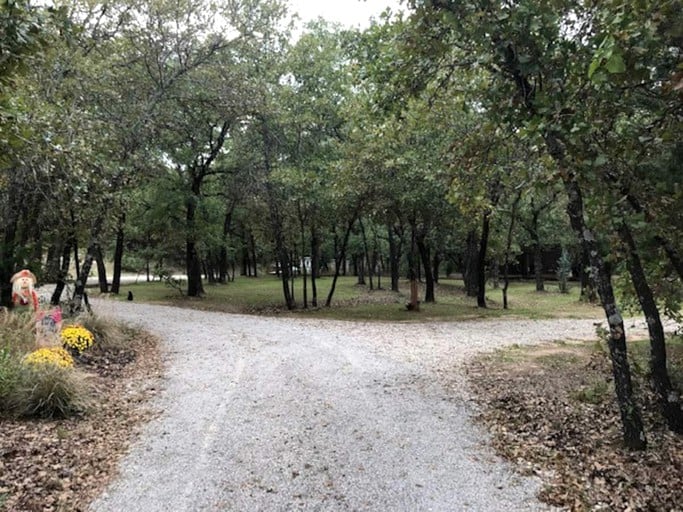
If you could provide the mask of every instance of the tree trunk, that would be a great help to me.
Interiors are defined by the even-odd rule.
[[[253,232],[249,231],[251,252],[251,257],[253,268],[253,277],[256,278],[258,277],[258,264],[257,260],[256,247],[255,238]]]
[[[308,273],[304,259],[304,255],[306,254],[306,236],[305,216],[303,215],[299,203],[297,206],[300,228],[301,254],[300,263],[303,285],[303,308],[308,310]]]
[[[98,281],[101,294],[102,293],[108,293],[109,288],[103,254],[101,249],[98,244],[94,257],[95,257],[98,274]]]
[[[201,183],[201,179],[195,178],[192,183],[191,194],[186,203],[186,261],[187,285],[187,293],[188,297],[200,297],[204,292],[201,273],[201,263],[197,249],[196,238],[197,235],[196,230],[195,221],[197,206],[199,199]]]
[[[539,232],[539,219],[540,211],[534,211],[532,219],[531,233],[534,263],[534,268],[536,291],[540,292],[544,291],[544,287],[542,257],[542,250]]]
[[[590,274],[590,258],[588,253],[584,246],[582,249],[582,266],[580,274],[581,288],[580,297],[582,301],[593,303],[597,302],[598,299],[596,289],[591,275]]]
[[[340,272],[340,266],[342,261],[345,261],[346,257],[346,249],[352,228],[357,218],[354,215],[349,222],[338,254],[335,258],[335,272],[330,290],[328,294],[325,306],[330,308],[336,285]]]
[[[476,297],[478,294],[478,267],[477,248],[479,244],[475,230],[471,230],[468,234],[466,244],[464,260],[463,278],[467,296],[472,297]]]
[[[560,167],[568,197],[567,210],[572,228],[589,256],[592,274],[609,327],[608,343],[612,364],[615,389],[622,422],[624,444],[631,449],[645,449],[647,444],[640,410],[633,395],[630,368],[627,356],[626,339],[623,319],[616,304],[609,271],[603,260],[594,234],[585,224],[583,216],[584,210],[581,189],[573,176],[564,169],[562,157],[558,158],[556,145],[560,142],[552,139],[548,143],[550,152]]]
[[[317,308],[318,306],[317,293],[317,281],[320,265],[320,242],[318,234],[313,222],[310,227],[311,243],[311,290],[312,294],[311,299],[311,303],[312,307]]]
[[[374,290],[374,281],[373,268],[368,247],[366,233],[362,219],[359,219],[359,225],[360,227],[365,259],[365,264],[367,264],[367,272],[370,285],[370,290]]]
[[[517,211],[517,208],[522,196],[522,190],[520,190],[514,200],[511,210],[511,219],[507,235],[504,259],[504,283],[502,293],[503,291],[503,309],[508,309],[508,294],[507,294],[509,286],[509,264],[511,248]]]
[[[477,304],[479,308],[487,308],[485,295],[486,289],[486,276],[485,267],[487,248],[490,226],[490,212],[486,212],[483,217],[482,226],[482,232],[481,236],[477,267],[477,283],[478,287],[477,292]]]
[[[389,258],[391,281],[391,290],[398,293],[399,291],[400,268],[401,250],[401,240],[397,241],[394,232],[394,227],[390,225],[387,225],[387,229],[389,246]]]
[[[78,272],[74,293],[71,302],[69,314],[76,315],[82,312],[84,301],[88,310],[90,309],[85,290],[93,261],[97,253],[100,249],[98,242],[93,241],[89,246],[83,263]]]
[[[408,310],[418,312],[419,310],[418,284],[417,273],[418,264],[416,252],[416,247],[415,230],[411,228],[411,242],[410,249],[407,254],[408,262],[408,277],[410,285],[410,301],[408,305]]]
[[[56,285],[50,301],[53,306],[59,305],[63,291],[65,287],[70,265],[71,250],[73,245],[73,238],[69,237],[66,241],[62,249],[61,266],[57,276]]]
[[[0,246],[0,305],[8,308],[12,307],[12,286],[10,282],[11,278],[18,269],[14,268],[15,264],[15,248],[17,224],[17,219],[11,218],[4,228],[4,239]]]
[[[122,261],[124,249],[125,225],[125,219],[126,221],[125,213],[122,213],[119,218],[118,222],[115,246],[114,255],[114,261],[113,276],[111,289],[111,293],[116,294],[120,294],[120,289],[122,269]]]
[[[620,227],[619,232],[628,252],[628,267],[637,296],[647,322],[650,340],[650,378],[654,389],[657,395],[663,415],[672,431],[683,434],[683,413],[679,394],[672,386],[668,373],[665,335],[655,298],[649,285],[630,229],[624,220]]]
[[[439,273],[440,269],[441,259],[440,255],[438,251],[436,251],[433,257],[432,267],[433,269],[433,279],[435,284],[439,284]]]
[[[51,245],[48,249],[46,259],[44,278],[45,282],[55,282],[58,277],[60,268],[60,258],[63,242],[61,241]]]
[[[218,266],[219,278],[219,283],[226,283],[229,278],[228,244],[232,222],[233,214],[236,202],[233,202],[230,208],[225,212],[222,235],[222,244],[220,249]]]
[[[415,238],[417,247],[420,254],[425,275],[425,303],[435,303],[434,282],[431,263],[432,263],[430,249],[425,240],[426,236],[424,232],[419,232]]]

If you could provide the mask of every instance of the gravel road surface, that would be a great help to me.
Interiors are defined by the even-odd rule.
[[[507,344],[593,337],[595,328],[591,320],[530,321],[518,320],[418,324],[359,323],[222,314],[115,301],[94,301],[96,312],[138,324],[161,336],[167,369],[162,392],[152,405],[160,411],[158,418],[150,422],[121,464],[119,477],[91,507],[94,512],[215,511],[528,511],[545,509],[534,497],[539,482],[518,476],[484,447],[485,433],[471,422],[474,405],[468,400],[461,364],[469,356]]]

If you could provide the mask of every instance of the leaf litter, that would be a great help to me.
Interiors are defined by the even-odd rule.
[[[102,492],[115,473],[119,459],[126,451],[139,427],[156,414],[147,404],[148,400],[157,393],[162,367],[157,338],[143,333],[128,348],[106,350],[96,349],[83,353],[78,359],[79,366],[91,375],[97,395],[97,406],[89,413],[67,419],[51,420],[21,419],[0,419],[0,509],[15,512],[85,511],[89,503]]]
[[[521,473],[538,475],[544,483],[538,498],[552,506],[567,510],[671,511],[683,511],[683,437],[668,430],[657,410],[654,396],[642,372],[634,372],[634,382],[644,417],[648,442],[647,451],[631,452],[622,448],[618,408],[614,396],[610,361],[606,352],[591,344],[581,343],[506,349],[493,354],[481,355],[468,363],[467,372],[471,390],[478,407],[477,420],[483,423],[491,433],[493,446],[498,453],[515,464]],[[669,358],[683,368],[683,350],[678,349]]]

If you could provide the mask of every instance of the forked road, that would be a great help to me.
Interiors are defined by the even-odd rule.
[[[153,405],[162,413],[148,425],[120,465],[120,475],[90,509],[97,512],[212,511],[273,511],[304,510],[335,511],[521,511],[543,509],[534,497],[538,482],[519,477],[486,449],[484,432],[470,421],[474,406],[468,401],[460,363],[472,354],[507,344],[583,338],[594,334],[593,321],[496,321],[422,324],[418,325],[342,322],[220,314],[133,303],[97,301],[96,311],[139,324],[160,335],[167,368],[162,394]]]

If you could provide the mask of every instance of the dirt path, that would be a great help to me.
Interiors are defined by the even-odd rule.
[[[94,511],[212,511],[301,510],[446,511],[463,510],[496,511],[544,509],[533,497],[538,485],[534,480],[520,478],[483,447],[484,433],[470,422],[473,407],[468,400],[459,364],[473,353],[507,344],[591,337],[595,333],[592,321],[494,321],[412,325],[351,323],[229,315],[121,302],[96,302],[96,311],[143,325],[163,337],[167,369],[164,391],[154,405],[162,412],[147,428],[121,465],[121,474],[107,492],[90,507]]]

